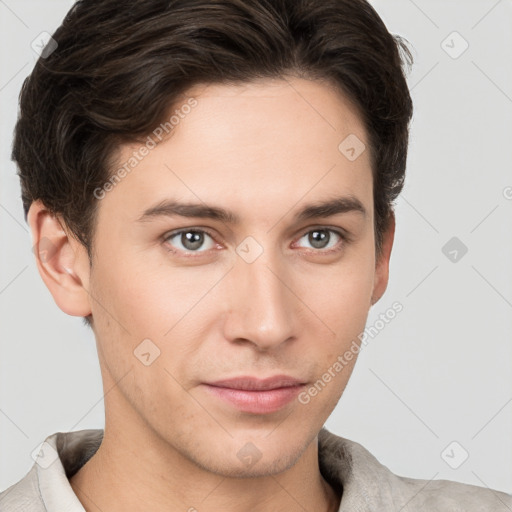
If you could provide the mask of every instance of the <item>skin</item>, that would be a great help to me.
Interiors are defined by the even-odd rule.
[[[99,450],[69,482],[87,511],[138,511],[150,505],[152,511],[326,511],[338,510],[340,498],[321,475],[318,464],[318,433],[340,399],[356,362],[356,356],[306,405],[296,399],[270,415],[245,413],[209,394],[202,383],[242,375],[260,378],[286,373],[308,383],[307,388],[317,381],[364,329],[369,309],[382,295],[387,287],[389,259],[394,236],[394,218],[385,234],[381,257],[375,255],[373,195],[369,150],[350,162],[337,148],[350,133],[364,141],[368,140],[356,108],[326,83],[292,78],[285,80],[265,80],[241,86],[201,85],[187,92],[199,102],[172,132],[172,136],[153,149],[138,166],[100,200],[92,270],[86,252],[58,217],[53,217],[38,200],[32,204],[28,218],[35,244],[45,237],[53,243],[56,254],[47,261],[37,257],[38,270],[60,309],[69,315],[92,316],[105,393],[105,435]],[[145,209],[166,198],[224,206],[241,217],[239,226],[204,218],[160,217],[147,222],[136,222]],[[305,204],[328,199],[335,195],[352,196],[361,202],[367,213],[354,211],[298,222],[293,217]],[[180,237],[162,239],[180,228],[209,229],[196,259],[185,258],[184,253],[193,253]],[[160,349],[160,355],[147,367],[133,353],[147,337]],[[235,250],[250,235],[264,251],[253,263],[247,263]],[[313,245],[312,228],[346,230],[351,240],[346,242],[331,230],[327,248]],[[236,453],[250,441],[262,457],[250,466],[241,462]],[[121,167],[139,146],[119,147],[118,162]],[[339,247],[338,251],[326,255],[327,249]]]

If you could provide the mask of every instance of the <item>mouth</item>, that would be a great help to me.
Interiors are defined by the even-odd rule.
[[[289,376],[283,375],[278,375],[264,379],[243,376],[203,384],[206,390],[213,396],[221,400],[230,404],[240,411],[255,414],[269,414],[277,411],[283,408],[293,400],[305,386],[305,382]]]

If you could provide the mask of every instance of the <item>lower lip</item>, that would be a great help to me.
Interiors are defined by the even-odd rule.
[[[293,400],[304,386],[300,385],[269,390],[262,391],[234,389],[209,385],[205,384],[206,389],[211,393],[230,403],[243,412],[258,414],[266,414],[278,411]]]

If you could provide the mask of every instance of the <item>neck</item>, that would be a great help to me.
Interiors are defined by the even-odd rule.
[[[296,464],[281,473],[253,478],[232,478],[210,472],[183,457],[178,451],[168,446],[163,447],[157,439],[149,442],[139,443],[125,432],[114,436],[106,426],[102,443],[95,454],[70,480],[71,487],[87,512],[134,512],[149,507],[154,512],[184,511],[193,512],[211,512],[222,510],[229,512],[248,510],[255,512],[264,512],[276,510],[286,510],[290,512],[309,510],[337,512],[339,508],[340,498],[322,476],[318,464],[318,442],[317,438],[308,446]]]

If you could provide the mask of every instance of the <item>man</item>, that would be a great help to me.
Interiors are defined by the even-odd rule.
[[[395,224],[392,204],[403,186],[412,106],[400,57],[411,58],[405,45],[389,33],[375,11],[363,0],[195,0],[97,1],[78,1],[54,35],[52,44],[23,87],[13,153],[19,168],[24,208],[34,241],[39,272],[58,306],[67,314],[83,317],[95,334],[105,394],[105,429],[53,434],[43,443],[38,461],[23,479],[0,495],[1,510],[60,511],[230,511],[511,510],[512,496],[456,482],[415,480],[394,475],[363,447],[322,428],[341,396],[353,369],[368,310],[385,292]]]

